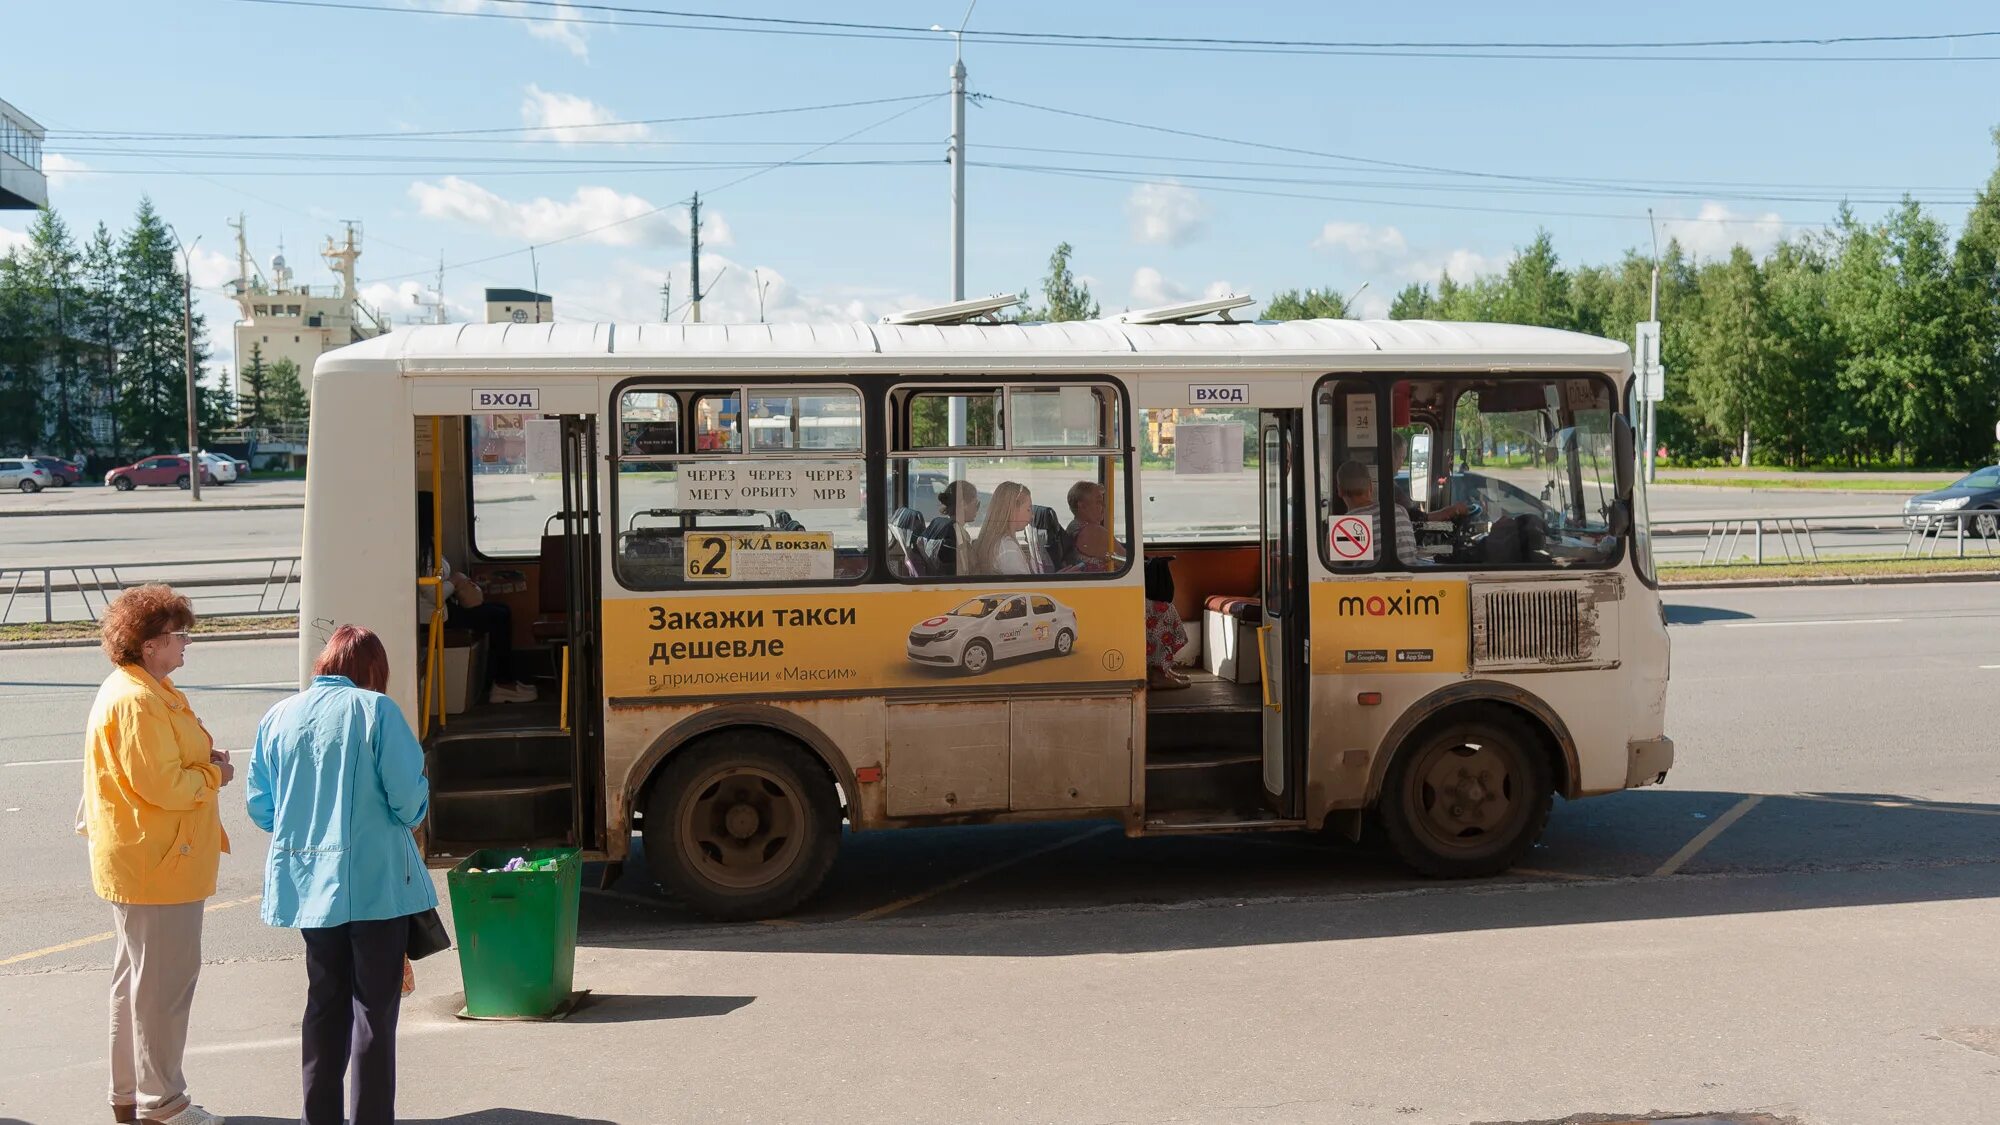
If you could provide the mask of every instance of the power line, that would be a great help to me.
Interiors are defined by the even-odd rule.
[[[1545,217],[1603,219],[1623,221],[1642,221],[1646,216],[1638,214],[1490,207],[1411,200],[1366,198],[1221,186],[1205,188],[1214,192],[1260,197],[1295,199],[1377,206]],[[983,167],[1036,175],[1045,175],[1126,184],[1172,185],[1173,181],[1126,175],[1069,171],[1040,167],[988,162]],[[1778,225],[1792,227],[1820,227],[1826,224],[1751,217],[1696,217],[1670,219],[1662,222],[1695,222],[1721,224]]]
[[[455,137],[542,133],[719,121],[917,102],[939,96],[928,92],[922,94],[723,113],[690,115],[586,124],[498,127],[381,132],[317,133],[223,133],[118,131],[77,129],[52,131],[52,136],[102,139],[211,141],[334,140],[425,140]],[[421,9],[386,9],[382,11],[405,11],[425,14]],[[258,2],[262,0],[237,0],[237,2]],[[101,138],[95,138],[95,134],[109,134]]]
[[[698,194],[711,195],[780,169],[797,165],[814,154],[896,121],[929,103],[945,96],[939,93],[927,96],[925,100],[829,141],[814,146],[786,160],[768,163],[744,175],[714,187],[701,189]],[[659,214],[672,208],[687,204],[692,197],[684,197],[637,214],[584,230],[471,261],[443,267],[447,269],[455,269],[531,252],[537,249],[568,242]],[[372,279],[370,284],[419,275],[430,271],[414,271],[408,274]]]
[[[1658,50],[1951,42],[1992,38],[2000,32],[1981,31],[1899,36],[1802,37],[1789,39],[1660,41],[1604,44],[1425,43],[1413,41],[1405,44],[1300,40],[1242,40],[1211,37],[1084,35],[1044,32],[1013,32],[966,29],[964,37],[991,45],[1123,50],[1503,61],[1806,62],[2000,62],[2000,55],[1827,55],[1671,54],[1643,53]],[[496,0],[492,2],[543,9],[537,13],[473,11],[444,11],[325,0],[232,0],[241,3],[280,7],[442,16],[533,23],[887,41],[936,43],[939,37],[927,27],[797,20],[573,2],[569,0]],[[579,11],[709,22],[673,22],[580,16]]]

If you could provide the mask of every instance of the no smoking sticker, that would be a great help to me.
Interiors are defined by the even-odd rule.
[[[1361,517],[1345,516],[1334,520],[1329,531],[1329,548],[1334,559],[1345,562],[1370,561],[1374,559],[1373,533],[1367,520]]]

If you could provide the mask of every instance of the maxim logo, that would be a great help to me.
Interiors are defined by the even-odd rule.
[[[1435,617],[1442,613],[1441,599],[1439,595],[1415,595],[1406,589],[1401,595],[1359,597],[1352,595],[1340,596],[1338,603],[1338,615],[1344,617]]]

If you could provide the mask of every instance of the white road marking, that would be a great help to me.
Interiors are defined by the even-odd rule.
[[[1754,628],[1777,627],[1862,625],[1904,623],[1906,619],[1897,618],[1893,619],[1850,619],[1732,622],[1723,623],[1723,628]]]
[[[1746,797],[1718,818],[1672,856],[1653,873],[1655,878],[1674,874],[1728,828],[1766,798],[1762,795],[1752,795]]]
[[[22,767],[56,765],[75,764],[83,763],[83,758],[69,758],[22,761],[0,763],[0,767]]]
[[[1982,665],[1978,667],[1982,670],[2000,670],[2000,664],[1991,664],[1987,665]]]

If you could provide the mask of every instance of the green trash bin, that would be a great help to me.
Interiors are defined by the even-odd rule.
[[[504,848],[479,850],[451,870],[447,878],[466,999],[463,1015],[474,1018],[546,1018],[558,1012],[569,1000],[572,990],[579,902],[581,859],[577,848]],[[501,871],[509,859],[517,857],[530,862],[555,860],[552,870]]]

